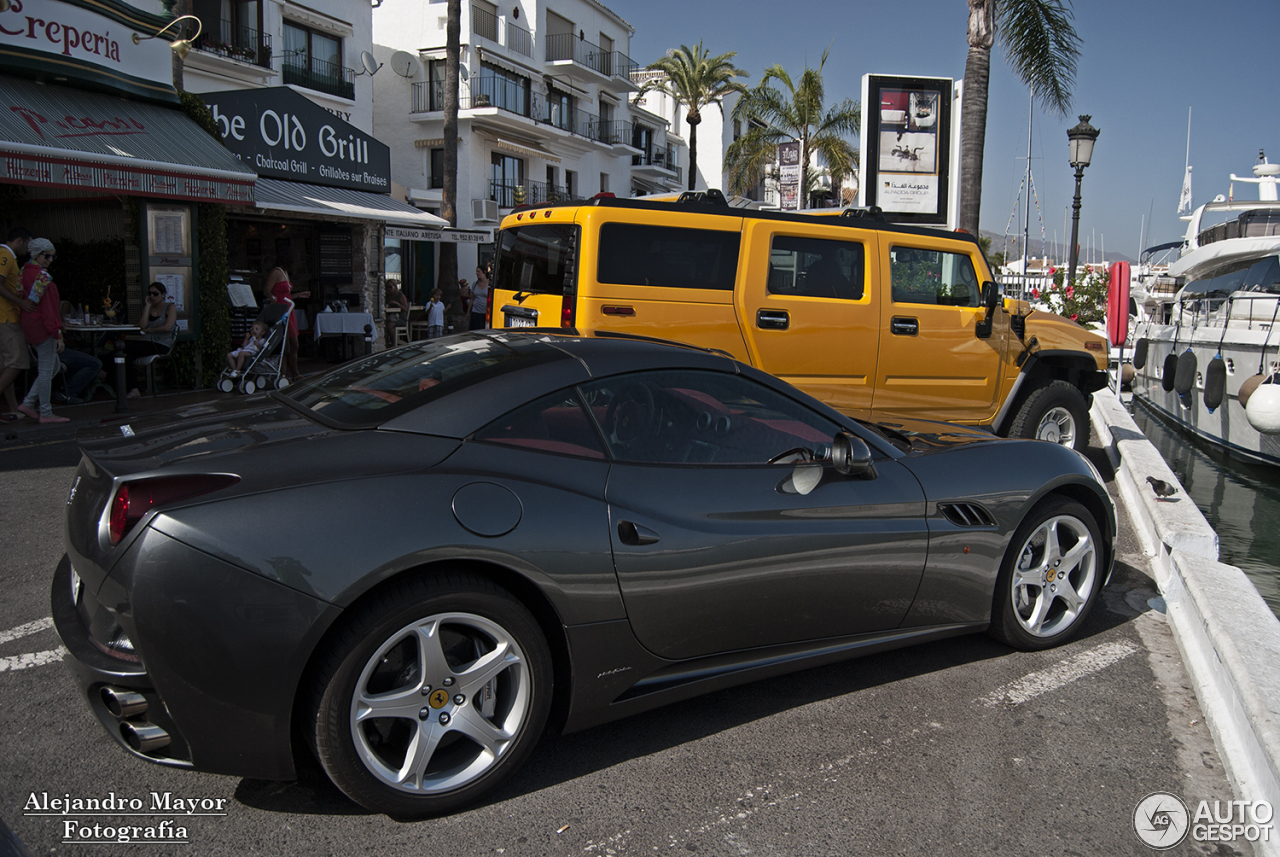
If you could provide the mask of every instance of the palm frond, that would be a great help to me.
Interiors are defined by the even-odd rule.
[[[1020,79],[1046,108],[1064,116],[1071,105],[1071,90],[1074,83],[1081,43],[1072,23],[1074,16],[1068,0],[1000,0],[996,7],[997,33],[1005,50],[1006,58]]]

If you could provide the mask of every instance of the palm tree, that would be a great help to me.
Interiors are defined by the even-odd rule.
[[[647,70],[663,72],[663,76],[647,82],[643,85],[637,97],[650,90],[666,93],[685,107],[687,123],[690,127],[689,140],[689,190],[695,190],[697,159],[697,126],[702,122],[702,110],[713,104],[720,104],[724,97],[734,92],[746,92],[746,87],[732,78],[745,77],[747,73],[733,66],[730,61],[737,55],[733,50],[713,57],[705,51],[701,41],[692,48],[683,46],[647,66]]]
[[[1067,115],[1081,42],[1072,25],[1073,15],[1069,0],[968,0],[968,53],[965,70],[961,124],[961,169],[959,226],[976,235],[979,231],[983,158],[987,109],[991,51],[998,34],[1014,72],[1045,108],[1059,115]]]
[[[778,143],[797,140],[801,145],[801,189],[809,189],[809,155],[815,151],[830,169],[833,187],[838,187],[842,178],[857,172],[858,154],[846,137],[858,134],[860,127],[860,107],[857,101],[848,99],[825,109],[822,70],[830,50],[824,52],[818,69],[806,68],[796,83],[779,64],[767,69],[759,84],[738,101],[732,112],[733,119],[747,128],[728,148],[726,162],[731,193],[740,194],[757,185],[769,167],[777,161]]]

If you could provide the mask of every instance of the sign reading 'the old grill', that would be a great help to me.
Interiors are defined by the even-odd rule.
[[[261,176],[383,193],[390,191],[390,156],[388,147],[288,87],[205,93],[201,96],[212,112],[225,146]]]

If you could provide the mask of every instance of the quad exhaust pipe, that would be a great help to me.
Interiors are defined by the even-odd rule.
[[[171,737],[165,730],[158,726],[145,722],[130,722],[126,721],[121,723],[121,734],[132,749],[141,753],[150,753],[167,747],[170,743]]]
[[[129,746],[137,752],[147,754],[167,747],[171,742],[171,736],[163,728],[142,720],[129,720],[144,715],[148,708],[148,702],[142,694],[122,688],[106,686],[101,689],[101,697],[109,712],[121,720],[120,727],[121,735]]]
[[[108,686],[102,688],[101,693],[102,698],[107,708],[113,716],[124,719],[131,718],[143,714],[147,709],[148,703],[144,696],[136,692]]]

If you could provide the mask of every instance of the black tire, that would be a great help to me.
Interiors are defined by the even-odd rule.
[[[399,580],[354,610],[317,664],[308,726],[318,760],[338,789],[366,808],[398,818],[421,818],[448,812],[473,801],[498,786],[524,762],[543,733],[551,703],[553,669],[547,644],[531,613],[511,595],[486,579],[463,573],[442,573]],[[386,716],[367,716],[380,709]]]
[[[1104,550],[1099,528],[1091,513],[1079,503],[1062,497],[1049,497],[1037,504],[1017,529],[1003,561],[994,592],[990,630],[992,636],[1015,648],[1027,651],[1045,649],[1060,645],[1076,633],[1087,617],[1098,597],[1104,578]]]
[[[1083,452],[1088,446],[1090,431],[1087,402],[1079,389],[1064,381],[1057,380],[1032,392],[1023,403],[1010,428],[1009,437],[1047,440],[1069,446]]]

